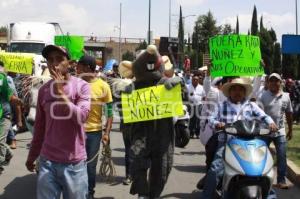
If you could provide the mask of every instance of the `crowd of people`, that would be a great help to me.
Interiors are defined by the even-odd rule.
[[[101,73],[94,57],[83,55],[78,62],[71,61],[68,51],[62,47],[51,45],[44,47],[42,54],[47,61],[47,69],[52,78],[42,78],[36,90],[32,89],[28,104],[24,105],[24,94],[19,97],[15,84],[18,78],[3,70],[4,64],[0,62],[0,91],[1,95],[0,112],[0,172],[4,172],[4,166],[8,165],[13,156],[12,149],[17,149],[14,125],[19,129],[26,127],[32,132],[33,136],[26,163],[27,169],[32,172],[38,170],[37,189],[37,199],[60,198],[61,193],[65,199],[81,199],[86,198],[93,199],[96,186],[96,170],[101,141],[104,145],[110,144],[110,135],[114,114],[114,102],[119,101],[120,92],[131,93],[130,84],[140,89],[153,84],[163,84],[168,88],[181,83],[182,90],[187,94],[186,101],[188,105],[190,138],[200,139],[205,146],[207,171],[205,177],[199,180],[197,187],[203,189],[202,198],[208,199],[213,198],[214,193],[222,178],[224,171],[223,161],[226,136],[216,131],[224,129],[225,124],[234,122],[241,117],[246,120],[259,120],[267,125],[275,135],[264,141],[269,144],[273,142],[276,149],[277,171],[277,188],[287,189],[286,174],[287,170],[286,155],[286,144],[293,136],[293,123],[300,124],[300,80],[284,79],[277,73],[250,78],[238,77],[226,77],[212,78],[210,74],[210,65],[195,71],[191,71],[190,62],[186,56],[184,71],[175,70],[169,59],[163,59],[158,67],[156,60],[146,61],[141,58],[132,64],[125,61],[113,67],[113,71],[105,76]],[[127,185],[132,184],[130,194],[138,194],[138,198],[159,198],[172,167],[173,145],[174,134],[163,134],[161,130],[173,132],[172,120],[166,119],[148,123],[124,124],[121,117],[120,129],[122,133],[125,147],[125,177],[123,183]],[[119,82],[118,90],[112,85],[110,79],[123,79],[127,80]],[[147,70],[152,76],[140,75],[146,71],[141,71],[141,64],[146,64]],[[150,166],[151,181],[147,183],[147,170]],[[154,54],[151,48],[148,55],[140,55],[148,58]],[[271,190],[268,198],[274,198],[276,194]],[[154,78],[147,82],[142,79],[149,77]],[[122,116],[122,106],[117,106]],[[152,142],[152,147],[144,146]],[[288,127],[285,131],[285,121]],[[105,123],[101,120],[105,117]]]

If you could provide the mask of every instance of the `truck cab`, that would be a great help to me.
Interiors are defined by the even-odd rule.
[[[43,48],[47,45],[54,44],[54,37],[57,35],[62,35],[63,33],[58,23],[36,22],[19,22],[15,23],[10,23],[9,27],[8,36],[8,52],[25,53],[29,53],[34,54],[34,58],[33,75],[41,75],[43,68],[46,64],[46,60],[41,55]]]

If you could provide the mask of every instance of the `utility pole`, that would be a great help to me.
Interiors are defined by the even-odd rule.
[[[150,39],[151,35],[151,0],[149,0],[149,14],[148,29],[148,45],[150,45],[151,41],[151,37]]]
[[[297,5],[295,5],[296,9],[296,35],[298,35],[298,13],[297,0],[295,0],[295,4]]]
[[[171,0],[169,0],[169,39],[171,36]]]
[[[122,43],[121,39],[122,40],[121,36],[122,32],[122,3],[120,3],[120,19],[119,23],[120,21],[119,28],[119,62],[123,61],[121,59],[121,41]]]

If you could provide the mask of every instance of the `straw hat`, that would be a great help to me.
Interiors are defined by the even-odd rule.
[[[133,77],[132,68],[132,62],[130,61],[122,61],[119,65],[118,69],[121,76],[125,78],[129,78],[129,79]]]
[[[224,84],[222,88],[223,94],[227,97],[229,97],[229,91],[232,86],[239,85],[244,87],[246,91],[246,97],[247,97],[251,94],[252,90],[253,89],[251,84],[250,81],[244,78],[237,78],[235,79],[234,79],[230,82]]]
[[[173,69],[173,65],[170,60],[168,56],[162,56],[162,60],[164,65],[164,69],[167,71]]]

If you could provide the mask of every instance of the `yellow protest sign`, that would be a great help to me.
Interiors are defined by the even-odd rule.
[[[6,70],[7,71],[24,74],[28,74],[31,75],[34,62],[33,60],[33,56],[32,54],[20,53],[14,53],[0,52],[0,61],[2,61]]]
[[[155,86],[142,89],[135,90],[130,94],[122,94],[121,98],[122,100],[122,111],[123,115],[124,123],[129,123],[142,121],[146,121],[158,119],[167,118],[175,116],[179,116],[183,115],[183,105],[181,93],[181,88],[179,84],[170,90],[168,90],[162,85],[159,86]]]

